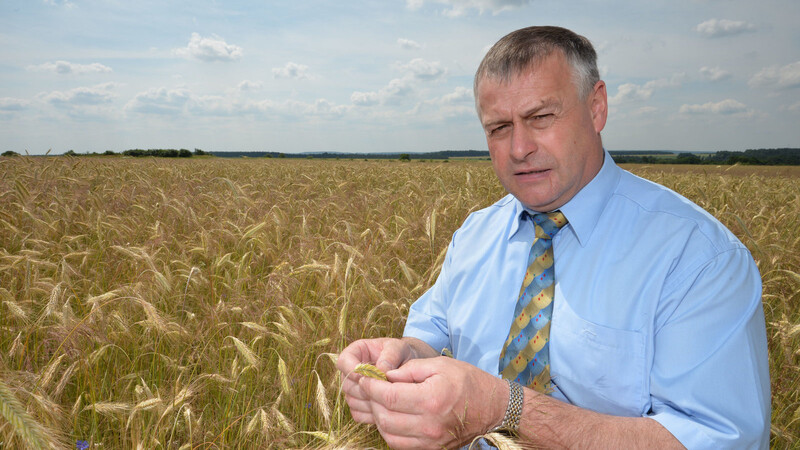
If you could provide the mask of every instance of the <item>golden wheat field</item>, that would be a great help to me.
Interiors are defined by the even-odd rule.
[[[211,449],[216,448],[384,448],[375,429],[353,423],[341,396],[333,358],[347,343],[359,338],[401,334],[409,304],[433,283],[451,235],[469,212],[491,204],[504,193],[487,161],[428,162],[262,159],[163,159],[14,157],[0,161],[0,448],[47,447]],[[800,168],[630,166],[631,171],[679,191],[718,217],[750,248],[761,270],[768,330],[773,395],[772,448],[800,448]]]

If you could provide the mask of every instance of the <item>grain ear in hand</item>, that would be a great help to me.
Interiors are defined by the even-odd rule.
[[[388,381],[385,373],[373,365],[364,363],[356,365],[354,372],[359,374],[384,381]]]

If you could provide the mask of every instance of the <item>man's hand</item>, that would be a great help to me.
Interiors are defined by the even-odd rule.
[[[417,353],[409,342],[400,339],[384,338],[355,341],[342,351],[337,360],[337,367],[342,374],[343,380],[343,385],[342,389],[354,420],[361,423],[374,424],[375,420],[372,414],[372,406],[369,398],[360,386],[359,381],[363,376],[354,372],[355,367],[361,363],[373,364],[381,370],[385,372],[395,369],[411,359],[417,357]]]
[[[468,363],[445,357],[437,357],[438,353],[422,341],[412,338],[394,339],[385,338],[357,341],[346,348],[338,358],[337,367],[343,374],[343,390],[354,420],[362,423],[375,424],[389,446],[396,449],[453,448],[467,444],[501,423],[508,402],[509,394],[506,382]],[[617,417],[601,414],[562,402],[526,388],[520,431],[522,441],[535,447],[588,448],[683,448],[680,442],[654,419],[643,417]],[[352,371],[361,363],[370,363],[385,371],[388,381],[365,377]]]
[[[438,357],[412,360],[400,365],[398,369],[386,371],[388,382],[362,377],[358,381],[359,393],[363,395],[357,405],[370,410],[370,423],[375,423],[389,446],[396,449],[453,448],[469,443],[475,436],[480,435],[501,422],[508,396],[508,389],[505,382],[467,363],[450,358]]]

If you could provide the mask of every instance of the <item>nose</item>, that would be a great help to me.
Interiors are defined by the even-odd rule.
[[[523,160],[536,151],[538,147],[533,131],[529,129],[521,123],[515,123],[513,127],[511,139],[511,157],[517,160]]]

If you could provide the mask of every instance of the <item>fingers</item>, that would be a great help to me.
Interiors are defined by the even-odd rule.
[[[367,413],[351,409],[351,415],[354,421],[359,423],[366,424],[370,425],[375,424],[375,419],[372,413],[370,412]]]
[[[431,395],[424,393],[431,389],[426,385],[421,389],[417,386],[436,372],[412,359],[413,349],[408,343],[399,339],[382,338],[355,341],[342,351],[336,362],[337,369],[342,373],[342,389],[354,420],[361,423],[379,425],[380,430],[392,439],[398,439],[397,448],[420,448],[420,442],[408,437],[409,430],[420,430],[431,425],[421,420],[417,410],[421,402],[430,400]],[[392,375],[388,380],[393,382],[402,381],[395,390],[388,389],[393,383],[364,377],[354,372],[355,367],[362,363],[375,364],[379,369]],[[376,414],[376,408],[380,409],[380,415]],[[383,418],[383,423],[379,424],[379,418]],[[441,393],[447,393],[445,388]]]
[[[410,449],[443,448],[450,447],[439,443],[452,440],[453,436],[445,436],[445,432],[437,424],[418,416],[386,411],[382,411],[374,415],[376,419],[375,425],[390,448],[395,449]]]
[[[361,382],[370,386],[365,389],[372,395],[371,412],[372,419],[386,442],[392,449],[450,448],[462,439],[456,434],[461,430],[456,415],[451,412],[452,405],[434,397],[428,389],[422,387],[422,393],[415,393],[414,397],[405,403],[406,390],[400,389],[396,397],[392,392],[407,386],[415,386],[407,383],[390,383],[378,380],[366,379]],[[441,391],[443,397],[447,397],[446,391]],[[437,404],[443,407],[438,409]],[[417,389],[422,386],[417,384]]]
[[[368,424],[375,424],[375,419],[372,410],[372,404],[367,400],[361,399],[346,395],[345,398],[349,407],[351,415],[356,422]]]
[[[437,359],[432,358],[421,360],[411,360],[393,370],[385,371],[389,382],[397,383],[395,382],[409,383],[421,383],[439,372],[438,368],[440,363]]]
[[[385,372],[396,369],[411,358],[411,347],[405,342],[398,339],[393,339],[384,343],[383,347],[375,363],[376,367]]]
[[[441,391],[436,391],[436,380],[426,383],[436,373],[431,364],[419,364],[417,360],[411,360],[399,369],[387,373],[390,382],[384,382],[377,380],[362,378],[358,383],[366,397],[387,409],[399,413],[418,414],[421,409],[431,408],[436,409],[439,403],[444,403],[443,399],[451,393],[443,386]]]
[[[344,378],[357,381],[361,376],[352,372],[359,363],[368,363],[373,364],[381,370],[385,372],[398,368],[411,358],[413,352],[410,346],[403,340],[387,338],[360,340],[354,342],[344,349],[338,357],[336,365],[338,370],[343,374]]]
[[[363,362],[368,362],[372,361],[370,349],[370,344],[364,340],[360,340],[352,343],[343,350],[338,356],[336,364],[337,368],[345,377],[355,381],[359,378],[359,375],[352,373],[356,365]]]
[[[405,357],[409,354],[409,350],[404,350],[399,339],[379,339],[359,340],[352,343],[341,352],[337,359],[336,367],[342,374],[342,389],[354,420],[361,423],[371,424],[375,423],[371,400],[359,384],[359,380],[365,377],[354,372],[356,365],[363,363],[374,363],[379,359],[384,369],[397,367]]]

